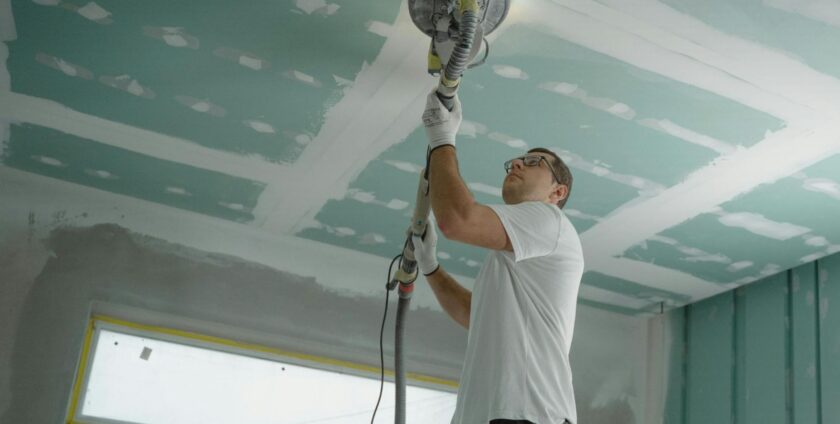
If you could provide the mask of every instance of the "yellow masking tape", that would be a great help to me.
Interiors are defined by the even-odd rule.
[[[84,342],[82,353],[80,360],[80,364],[73,387],[71,402],[69,412],[67,419],[67,423],[75,423],[74,418],[76,411],[80,394],[81,386],[84,381],[92,337],[93,335],[94,322],[91,318],[88,323],[85,334]]]

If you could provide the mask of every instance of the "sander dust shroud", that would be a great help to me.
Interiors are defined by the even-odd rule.
[[[407,0],[411,18],[417,27],[425,34],[431,37],[428,59],[428,72],[441,77],[436,93],[443,104],[451,111],[461,77],[465,70],[483,63],[489,52],[489,44],[484,37],[498,27],[507,15],[510,5],[508,0]],[[393,278],[388,274],[387,293],[399,286],[399,298],[396,321],[394,362],[396,400],[395,413],[395,424],[404,424],[406,407],[404,356],[403,352],[405,319],[418,270],[411,235],[425,238],[430,206],[428,194],[428,168],[429,152],[427,151],[426,168],[421,172],[414,211],[402,253],[393,259],[392,264],[399,258],[399,267]],[[485,47],[484,57],[479,62],[472,62],[481,49],[482,39]],[[388,298],[386,294],[386,316]],[[375,419],[375,409],[371,422]],[[382,338],[380,334],[380,351]]]

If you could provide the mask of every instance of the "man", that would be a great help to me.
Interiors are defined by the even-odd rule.
[[[455,146],[455,136],[461,121],[460,103],[455,96],[452,111],[446,110],[434,92],[428,97],[423,119],[431,150],[429,166],[430,199],[437,226],[447,239],[491,249],[476,279],[473,293],[460,285],[440,267],[436,259],[436,233],[433,225],[429,226],[424,240],[413,237],[419,269],[424,274],[441,306],[455,321],[468,329],[468,341],[453,424],[522,423],[547,424],[577,423],[577,418],[568,356],[573,333],[578,289],[583,271],[583,258],[578,234],[561,209],[568,198],[572,184],[571,174],[560,158],[547,149],[532,149],[526,155],[506,162],[502,194],[505,205],[483,205],[475,202],[459,174]]]

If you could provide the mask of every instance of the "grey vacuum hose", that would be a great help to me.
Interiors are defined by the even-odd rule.
[[[470,9],[463,12],[460,23],[460,38],[455,46],[443,73],[437,92],[439,98],[445,107],[450,111],[454,105],[453,97],[457,91],[460,79],[470,60],[470,55],[476,31],[479,21],[478,14]]]
[[[395,389],[396,393],[395,424],[404,424],[406,415],[406,387],[403,345],[404,345],[405,321],[410,301],[410,293],[406,296],[400,291],[396,320],[395,343]]]
[[[404,361],[404,344],[405,322],[416,277],[419,271],[414,253],[412,234],[421,237],[425,237],[431,207],[428,192],[428,180],[427,167],[421,171],[416,195],[416,202],[411,225],[408,231],[407,238],[399,271],[398,286],[399,299],[396,318],[394,362],[396,402],[395,411],[395,424],[404,424],[406,413],[406,383]]]

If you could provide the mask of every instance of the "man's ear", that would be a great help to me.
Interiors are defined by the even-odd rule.
[[[568,186],[564,184],[559,184],[559,182],[553,190],[551,196],[554,204],[568,197],[569,191]]]

